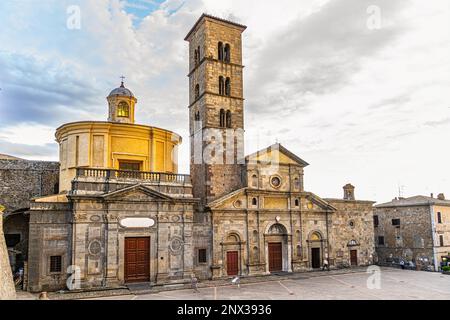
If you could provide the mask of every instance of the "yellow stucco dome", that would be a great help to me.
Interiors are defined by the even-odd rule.
[[[182,137],[171,131],[151,126],[134,124],[134,105],[137,100],[129,89],[122,86],[113,90],[108,97],[109,107],[109,122],[88,121],[69,123],[63,125],[56,130],[56,139],[60,147],[60,191],[70,191],[72,180],[76,177],[76,168],[88,168],[118,170],[127,170],[178,174],[178,146],[182,141]],[[123,111],[116,107],[125,103],[131,107],[126,117],[117,113]]]

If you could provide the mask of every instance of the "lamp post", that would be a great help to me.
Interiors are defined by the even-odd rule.
[[[12,275],[6,243],[4,236],[3,229],[3,212],[6,208],[0,204],[0,300],[11,300],[16,299],[16,294]]]

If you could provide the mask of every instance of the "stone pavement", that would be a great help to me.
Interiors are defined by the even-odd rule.
[[[369,278],[372,274],[367,273],[367,268],[357,268],[337,270],[274,275],[261,277],[254,277],[242,278],[240,286],[232,285],[230,279],[211,281],[205,281],[198,284],[199,292],[195,293],[188,285],[145,288],[139,291],[139,285],[131,289],[125,289],[70,293],[49,293],[50,300],[86,299],[97,300],[335,300],[355,300],[359,299],[368,300],[430,300],[439,299],[450,300],[450,276],[437,273],[404,270],[382,267],[380,275],[380,287],[376,289],[370,289],[367,284]],[[18,298],[22,299],[19,294]]]
[[[367,284],[368,280],[371,275],[364,272],[317,274],[294,278],[288,278],[277,281],[258,282],[243,284],[239,287],[230,285],[224,286],[200,288],[197,294],[192,289],[162,292],[153,294],[133,295],[111,298],[106,300],[234,300],[360,300],[450,300],[450,276],[437,273],[382,268],[379,288],[370,288]]]
[[[103,298],[111,297],[114,298],[130,295],[138,295],[155,294],[163,292],[177,291],[182,290],[187,290],[191,288],[191,283],[183,284],[160,286],[155,286],[150,288],[146,285],[141,286],[137,285],[115,289],[101,290],[97,290],[85,292],[61,292],[49,293],[49,298],[52,300],[65,300],[80,299]],[[297,273],[282,273],[274,275],[251,277],[242,277],[240,280],[241,285],[256,283],[278,281],[292,279],[304,279],[313,277],[317,277],[325,275],[332,275],[365,272],[367,268],[365,267],[357,267],[353,268],[326,271],[317,271]],[[227,279],[200,281],[198,284],[198,289],[205,288],[229,286],[231,282],[231,278]]]

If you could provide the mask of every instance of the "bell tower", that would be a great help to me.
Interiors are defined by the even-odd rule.
[[[192,182],[194,187],[194,196],[201,199],[201,207],[218,198],[244,186],[243,164],[244,160],[244,115],[242,45],[242,34],[247,27],[236,23],[203,14],[185,38],[189,43],[189,107],[190,119],[191,169]]]

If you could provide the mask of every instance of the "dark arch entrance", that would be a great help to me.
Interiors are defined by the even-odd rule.
[[[29,218],[28,209],[22,209],[11,213],[4,215],[3,225],[3,229],[7,247],[11,269],[15,273],[22,269],[25,273],[25,263],[28,259],[28,249],[29,227]]]

